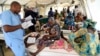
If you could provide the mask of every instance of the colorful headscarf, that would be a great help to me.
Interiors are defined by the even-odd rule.
[[[89,25],[93,28],[95,28],[96,22],[90,19],[88,19],[85,21],[86,27]]]

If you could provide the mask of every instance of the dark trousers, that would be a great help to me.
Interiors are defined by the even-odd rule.
[[[29,31],[33,32],[37,31],[35,30],[35,26],[33,25],[28,28],[29,30]]]
[[[0,56],[4,56],[4,52],[3,50],[4,42],[5,44],[4,40],[0,40]]]

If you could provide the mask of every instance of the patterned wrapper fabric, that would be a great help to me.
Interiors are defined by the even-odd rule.
[[[96,56],[94,55],[98,54],[99,50],[98,52],[97,48],[100,49],[98,48],[99,44],[99,39],[97,31],[96,30],[94,34],[88,33],[86,28],[83,28],[74,33],[69,34],[69,39],[73,47],[80,55],[81,56],[90,56],[88,55],[92,56]],[[81,38],[83,38],[84,41],[81,42],[81,44],[74,42],[74,39],[78,37],[81,36]],[[82,35],[83,35],[84,36],[82,36]],[[80,39],[80,41],[81,41],[81,40]]]

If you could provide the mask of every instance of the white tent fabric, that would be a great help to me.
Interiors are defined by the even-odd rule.
[[[50,4],[54,2],[55,3],[71,3],[73,1],[71,0],[0,0],[0,4],[4,3],[5,1],[5,4],[10,5],[11,2],[13,1],[17,1],[23,5],[28,4],[26,5],[33,6],[36,4],[38,4],[45,5]],[[76,4],[78,1],[78,0],[74,0]]]
[[[49,47],[45,47],[37,56],[79,56],[79,54],[74,50],[73,50],[69,52],[63,49],[50,49]],[[33,45],[28,48],[27,49],[28,51],[33,53],[37,50],[36,45]]]
[[[29,2],[31,0],[0,0],[0,4],[2,4],[3,3],[9,5],[10,5],[12,1],[17,1],[22,5],[23,5]],[[4,3],[4,2],[5,2],[6,3]]]
[[[0,4],[4,3],[6,0],[0,0]]]
[[[53,2],[55,1],[53,0],[48,0],[50,1],[46,0],[36,0],[37,4],[49,4]]]

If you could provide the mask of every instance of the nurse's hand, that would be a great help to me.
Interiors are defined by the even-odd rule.
[[[24,22],[25,20],[26,19],[21,19],[21,22]]]
[[[30,21],[26,22],[23,22],[21,25],[23,29],[26,29],[33,25],[34,24]]]

